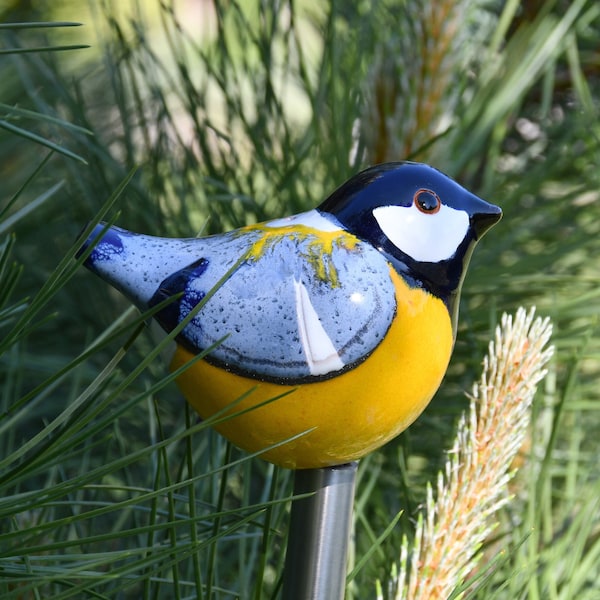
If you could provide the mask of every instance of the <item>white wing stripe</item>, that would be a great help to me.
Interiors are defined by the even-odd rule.
[[[295,280],[294,284],[298,327],[302,345],[311,375],[322,375],[343,368],[344,364],[340,358],[331,340],[324,329],[312,304],[305,286],[300,282]]]

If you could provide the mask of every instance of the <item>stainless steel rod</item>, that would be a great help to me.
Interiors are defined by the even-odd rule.
[[[294,495],[308,494],[312,495],[293,501],[292,505],[283,586],[283,600],[342,600],[344,596],[346,575],[348,547],[352,521],[352,513],[357,467],[357,462],[333,467],[295,471]]]

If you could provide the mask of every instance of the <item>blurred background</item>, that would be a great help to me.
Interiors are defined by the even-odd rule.
[[[312,208],[347,178],[371,163],[410,159],[431,163],[504,211],[504,218],[478,246],[464,286],[457,346],[444,385],[420,419],[399,438],[361,462],[348,598],[391,597],[402,534],[410,536],[428,482],[435,480],[500,314],[531,306],[554,322],[556,355],[534,405],[532,426],[510,489],[513,497],[484,553],[492,565],[463,598],[600,598],[599,438],[600,190],[600,5],[593,0],[491,1],[482,0],[315,2],[303,0],[4,1],[0,5],[0,590],[3,598],[271,598],[279,594],[292,476],[228,446],[193,416],[167,375],[168,347],[155,354],[160,337],[122,297],[75,264],[76,238],[90,220],[111,220],[128,229],[157,235],[186,237],[212,233]],[[402,510],[397,526],[387,528]]]

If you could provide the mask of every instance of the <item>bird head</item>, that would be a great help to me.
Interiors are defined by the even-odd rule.
[[[436,169],[420,163],[399,162],[379,165],[366,169],[352,178],[336,190],[317,208],[320,212],[334,217],[342,227],[361,239],[371,244],[384,254],[397,271],[412,284],[425,288],[446,303],[455,323],[461,285],[475,244],[502,216],[500,208],[479,198]]]

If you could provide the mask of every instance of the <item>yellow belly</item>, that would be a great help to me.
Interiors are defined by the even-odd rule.
[[[397,314],[384,340],[362,364],[338,377],[320,382],[303,384],[295,387],[263,382],[231,373],[202,361],[198,361],[177,378],[177,382],[185,398],[203,418],[208,418],[255,387],[255,391],[230,410],[235,414],[293,389],[289,395],[218,424],[216,429],[236,445],[250,452],[256,452],[306,431],[305,435],[281,446],[264,452],[263,459],[287,468],[315,468],[340,464],[357,459],[382,445],[406,429],[425,408],[438,388],[447,368],[453,345],[453,335],[449,313],[442,301],[422,290],[409,287],[393,270],[391,274],[396,290]],[[191,353],[178,345],[171,367],[174,371],[194,357]]]

